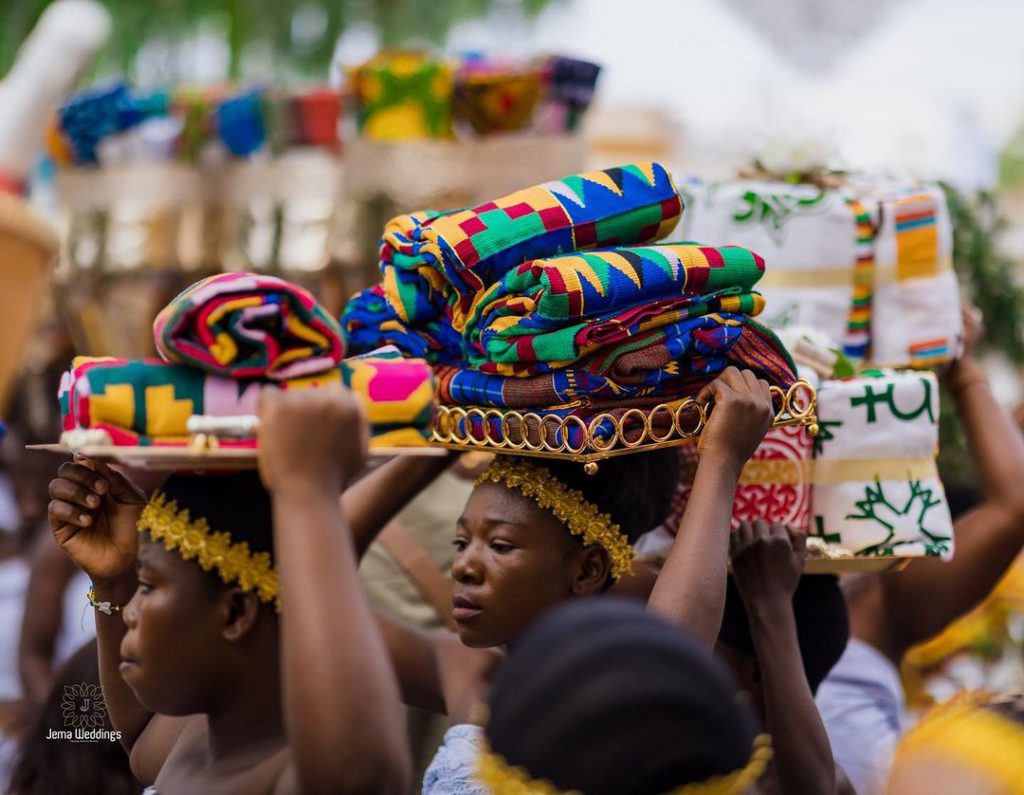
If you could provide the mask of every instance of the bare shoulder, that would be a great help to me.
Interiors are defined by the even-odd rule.
[[[135,777],[144,785],[154,784],[158,778],[172,754],[183,751],[206,735],[206,722],[204,717],[200,715],[176,717],[154,714],[132,746],[130,754],[130,766]]]
[[[158,793],[194,792],[211,793],[246,793],[250,795],[271,795],[275,793],[300,793],[291,752],[283,735],[249,746],[211,763],[207,722],[203,716],[188,718],[156,778],[155,787]]]

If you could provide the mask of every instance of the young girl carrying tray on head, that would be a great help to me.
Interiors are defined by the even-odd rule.
[[[89,600],[96,609],[101,681],[107,708],[138,779],[153,792],[310,793],[407,792],[409,768],[396,682],[358,579],[350,531],[337,497],[364,463],[368,433],[365,420],[352,395],[340,389],[268,391],[261,404],[260,474],[174,475],[149,500],[119,473],[100,463],[66,463],[51,485],[50,522],[57,541],[94,580]]]
[[[585,475],[581,463],[499,456],[479,480],[455,529],[453,614],[459,634],[421,632],[384,615],[379,616],[406,704],[447,714],[453,725],[424,779],[424,793],[486,793],[476,779],[482,732],[472,719],[503,659],[502,647],[514,645],[522,632],[543,614],[570,599],[604,592],[630,570],[633,540],[663,519],[677,478],[675,450],[612,458],[601,463],[597,475]],[[731,367],[699,394],[698,401],[716,403],[702,438],[702,455],[695,482],[698,495],[691,501],[670,556],[650,598],[649,608],[687,629],[709,651],[715,644],[723,610],[732,505],[740,471],[769,428],[773,408],[767,382]],[[400,478],[370,477],[351,492],[362,491],[354,515],[367,516],[385,503],[393,507]],[[357,545],[364,550],[383,523],[355,521]]]

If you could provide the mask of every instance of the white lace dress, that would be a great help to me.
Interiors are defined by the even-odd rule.
[[[488,790],[476,780],[477,759],[483,747],[484,738],[482,728],[472,724],[456,724],[447,730],[442,743],[426,771],[424,777],[422,791],[423,795],[489,795]]]

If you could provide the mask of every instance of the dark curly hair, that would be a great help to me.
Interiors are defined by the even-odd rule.
[[[736,686],[725,667],[686,634],[633,602],[606,596],[574,600],[539,620],[512,648],[489,698],[490,713],[486,733],[490,747],[511,765],[524,768],[532,778],[551,781],[558,789],[596,795],[658,795],[684,785],[742,769],[748,762],[756,733],[751,709],[735,698]]]

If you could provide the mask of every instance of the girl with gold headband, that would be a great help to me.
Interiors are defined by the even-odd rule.
[[[722,663],[698,643],[633,600],[588,598],[577,600],[550,612],[532,626],[510,652],[489,696],[485,748],[479,763],[480,778],[494,795],[581,793],[600,795],[642,792],[730,795],[745,794],[764,772],[773,754],[767,737],[756,733],[752,709],[735,696],[735,685]]]
[[[96,608],[101,682],[107,709],[138,779],[153,793],[281,793],[408,792],[409,764],[398,692],[383,644],[357,578],[351,534],[337,496],[364,463],[368,431],[359,407],[347,390],[267,391],[260,409],[260,474],[174,475],[148,500],[122,476],[101,462],[65,463],[51,485],[50,522],[57,541],[94,582],[89,601]]]
[[[677,456],[670,450],[603,460],[596,475],[586,475],[580,463],[499,456],[477,482],[455,529],[453,616],[459,633],[423,633],[381,614],[380,619],[406,704],[447,714],[453,725],[424,779],[424,793],[486,793],[476,778],[476,760],[483,738],[479,727],[471,724],[475,706],[481,704],[504,653],[538,617],[567,600],[604,592],[630,573],[633,541],[663,520],[678,478]],[[698,401],[716,404],[701,439],[701,455],[690,503],[668,560],[650,596],[649,607],[690,632],[709,651],[716,643],[723,610],[732,506],[740,471],[769,428],[773,412],[768,384],[749,372],[728,368],[698,396]],[[354,506],[353,516],[379,515],[376,523],[357,520],[356,544],[365,549],[384,522],[381,505],[397,511],[403,463],[395,461],[390,479],[386,471],[355,486],[344,500]]]

